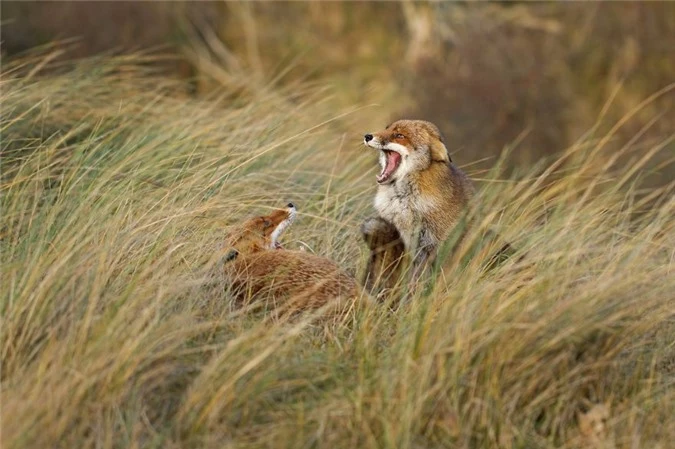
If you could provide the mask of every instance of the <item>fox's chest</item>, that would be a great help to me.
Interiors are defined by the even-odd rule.
[[[397,229],[401,235],[407,248],[411,248],[414,234],[425,226],[425,214],[429,212],[434,206],[433,202],[415,192],[404,189],[397,189],[392,186],[383,186],[378,191],[375,197],[375,208],[381,217],[393,224]]]

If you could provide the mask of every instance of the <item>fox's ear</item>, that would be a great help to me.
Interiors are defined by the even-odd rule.
[[[452,162],[448,151],[443,142],[442,137],[437,141],[433,142],[430,148],[431,157],[432,161],[437,162],[442,162],[446,163],[448,162]]]
[[[229,262],[237,258],[239,254],[239,252],[235,249],[231,249],[224,258],[225,263],[226,262]]]

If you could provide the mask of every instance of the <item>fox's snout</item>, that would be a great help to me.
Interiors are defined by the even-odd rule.
[[[386,146],[391,141],[391,137],[385,132],[378,132],[374,133],[368,133],[364,135],[363,140],[364,145],[368,147],[380,150],[387,149]]]
[[[404,148],[405,146],[408,151],[412,149],[409,139],[399,132],[395,132],[389,129],[383,131],[365,134],[363,138],[363,143],[367,146],[376,149],[383,150],[396,151],[401,153],[405,153]]]

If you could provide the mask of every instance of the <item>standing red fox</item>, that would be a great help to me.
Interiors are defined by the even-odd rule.
[[[364,144],[380,151],[379,158],[382,171],[377,177],[378,188],[374,205],[380,217],[367,220],[362,227],[362,233],[371,250],[371,257],[366,271],[366,287],[373,287],[375,278],[383,278],[388,284],[398,275],[400,254],[404,248],[412,259],[413,281],[418,280],[426,266],[435,259],[439,245],[447,239],[466,211],[469,202],[475,191],[467,175],[453,164],[438,128],[430,122],[418,120],[399,120],[386,127],[383,131],[364,135]],[[395,243],[399,236],[403,243],[403,248]],[[382,257],[390,261],[383,264]]]

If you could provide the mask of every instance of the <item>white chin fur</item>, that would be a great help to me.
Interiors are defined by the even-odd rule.
[[[295,218],[298,210],[294,207],[288,208],[289,214],[289,218],[288,218],[280,223],[271,235],[270,249],[275,249],[278,239],[287,227],[291,225]]]

